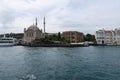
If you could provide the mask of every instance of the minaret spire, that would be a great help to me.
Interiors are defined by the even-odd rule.
[[[37,21],[37,16],[35,20],[37,22],[35,23],[37,27],[38,24]]]
[[[44,37],[45,35],[45,26],[46,24],[45,19],[45,15],[44,17],[44,23],[43,21],[44,27]]]

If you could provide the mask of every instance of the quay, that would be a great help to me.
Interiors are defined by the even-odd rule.
[[[90,45],[80,44],[22,44],[22,46],[37,47],[88,47]]]

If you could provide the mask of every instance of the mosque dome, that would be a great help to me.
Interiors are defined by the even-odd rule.
[[[31,30],[36,31],[40,29],[36,26],[38,25],[32,25],[27,29],[29,30]]]

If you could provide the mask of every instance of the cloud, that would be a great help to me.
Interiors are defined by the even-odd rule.
[[[11,0],[13,1],[7,0],[1,0],[0,5],[1,6],[0,9],[0,33],[15,32],[23,32],[23,29],[28,27],[34,23],[34,18],[38,16],[39,28],[43,28],[43,17],[46,16],[46,26],[47,32],[52,32],[50,33],[68,30],[75,30],[86,33],[93,33],[97,30],[101,28],[109,29],[113,29],[120,26],[120,15],[119,17],[120,11],[120,4],[119,6],[120,1],[118,0]]]

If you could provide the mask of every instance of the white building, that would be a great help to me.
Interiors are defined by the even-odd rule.
[[[110,30],[105,30],[104,29],[96,31],[96,38],[97,44],[102,44],[109,45],[113,45],[114,43],[114,31]]]
[[[96,40],[97,44],[104,44],[105,42],[105,30],[103,29],[104,30],[100,30],[96,31]]]
[[[116,45],[120,45],[120,28],[116,28],[118,29],[115,29],[114,34],[115,35],[114,40],[114,44]]]

